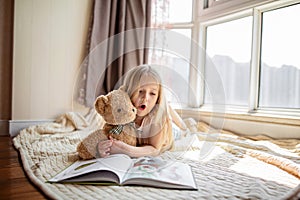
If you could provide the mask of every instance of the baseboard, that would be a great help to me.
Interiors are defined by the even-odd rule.
[[[11,137],[14,137],[19,134],[19,132],[23,129],[27,128],[31,126],[40,124],[53,122],[53,120],[49,120],[51,119],[47,120],[10,120],[9,123],[9,133]]]
[[[5,136],[9,135],[9,120],[0,120],[0,136]]]

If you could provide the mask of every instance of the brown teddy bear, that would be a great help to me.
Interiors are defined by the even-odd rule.
[[[77,147],[77,151],[82,159],[89,159],[93,158],[98,157],[97,145],[99,141],[106,139],[110,136],[118,140],[120,140],[130,145],[135,146],[137,141],[136,136],[136,131],[134,123],[134,120],[136,116],[136,109],[133,105],[128,94],[121,88],[120,89],[112,91],[106,95],[102,95],[97,98],[95,102],[95,108],[97,112],[101,115],[106,122],[102,128],[93,132],[89,135],[82,141],[81,141]]]

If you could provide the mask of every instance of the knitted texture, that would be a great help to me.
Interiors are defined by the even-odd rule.
[[[103,122],[94,111],[83,117],[70,114],[61,116],[59,122],[30,127],[21,131],[13,140],[13,144],[19,151],[25,171],[32,182],[51,199],[150,199],[273,199],[283,199],[300,190],[296,187],[300,184],[299,167],[299,144],[299,140],[290,140],[291,147],[285,140],[282,148],[278,139],[275,143],[265,138],[257,141],[226,133],[208,133],[199,131],[187,134],[184,138],[176,141],[174,150],[163,153],[160,157],[166,160],[174,160],[188,163],[192,168],[198,187],[198,191],[176,190],[135,186],[106,186],[63,184],[51,184],[46,181],[55,175],[78,159],[76,147],[80,141]],[[85,129],[85,124],[90,124]]]

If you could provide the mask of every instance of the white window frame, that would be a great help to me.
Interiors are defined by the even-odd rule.
[[[259,90],[259,83],[260,73],[259,75],[260,67],[260,63],[261,39],[262,14],[265,12],[295,4],[300,2],[295,0],[288,1],[278,1],[264,5],[258,6],[253,9],[253,18],[254,16],[253,25],[253,34],[252,51],[251,74],[251,87],[249,112],[273,115],[277,115],[277,114],[291,117],[300,117],[300,109],[276,108],[259,108],[258,102]]]
[[[226,105],[226,113],[235,118],[243,118],[250,119],[258,117],[267,118],[272,118],[268,121],[275,121],[287,123],[287,120],[293,120],[289,122],[295,125],[300,125],[300,109],[278,109],[258,108],[258,102],[259,88],[260,54],[262,14],[264,12],[283,7],[297,3],[299,3],[299,0],[288,0],[284,1],[276,0],[223,0],[215,2],[214,0],[204,0],[193,7],[199,7],[193,12],[198,16],[194,16],[194,23],[192,39],[194,40],[204,48],[206,43],[206,27],[212,25],[229,21],[248,16],[253,16],[252,51],[250,67],[250,86],[249,103],[247,108],[235,107]],[[197,111],[207,112],[210,110],[210,106],[204,104],[204,80],[197,80],[200,78],[196,76],[190,76],[190,82],[195,91],[197,91],[198,98],[196,104],[190,106],[201,108]],[[198,69],[203,75],[204,69],[204,63],[205,55],[200,54],[200,59],[194,49],[191,52],[191,63],[197,62]],[[205,1],[208,7],[204,9]],[[194,70],[191,65],[190,71]],[[197,73],[189,73],[193,75]]]
[[[198,76],[199,72],[203,74],[205,65],[205,59],[203,59],[206,55],[205,51],[200,54],[197,45],[192,45],[190,55],[189,82],[192,89],[189,93],[196,94],[197,99],[192,99],[192,94],[189,99],[191,104],[187,107],[175,107],[182,117],[192,117],[197,120],[203,121],[208,123],[215,128],[225,129],[231,131],[241,134],[252,135],[261,134],[265,134],[275,138],[300,138],[300,110],[296,109],[270,109],[264,108],[262,109],[258,107],[260,59],[261,27],[262,13],[266,11],[294,4],[300,2],[300,0],[222,0],[218,1],[212,0],[193,0],[193,12],[191,22],[183,23],[171,23],[171,29],[191,28],[192,33],[191,38],[195,42],[201,47],[205,48],[206,40],[206,26],[244,17],[253,15],[252,46],[250,68],[250,86],[249,103],[247,107],[235,106],[226,105],[225,113],[217,112],[210,106],[204,104],[204,80]]]

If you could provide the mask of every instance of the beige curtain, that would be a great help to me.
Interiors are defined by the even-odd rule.
[[[146,48],[149,37],[145,28],[150,27],[151,17],[151,0],[95,0],[89,43],[89,53],[85,61],[86,70],[84,71],[85,89],[81,89],[81,96],[85,96],[84,100],[84,104],[88,106],[92,106],[95,99],[98,95],[105,94],[114,89],[116,84],[129,69],[136,66],[147,62],[147,50]]]
[[[14,0],[0,0],[0,123],[4,121],[6,122],[4,126],[0,124],[1,131],[8,131],[8,122],[11,118],[12,84],[12,66],[13,44],[13,26],[14,4]]]

